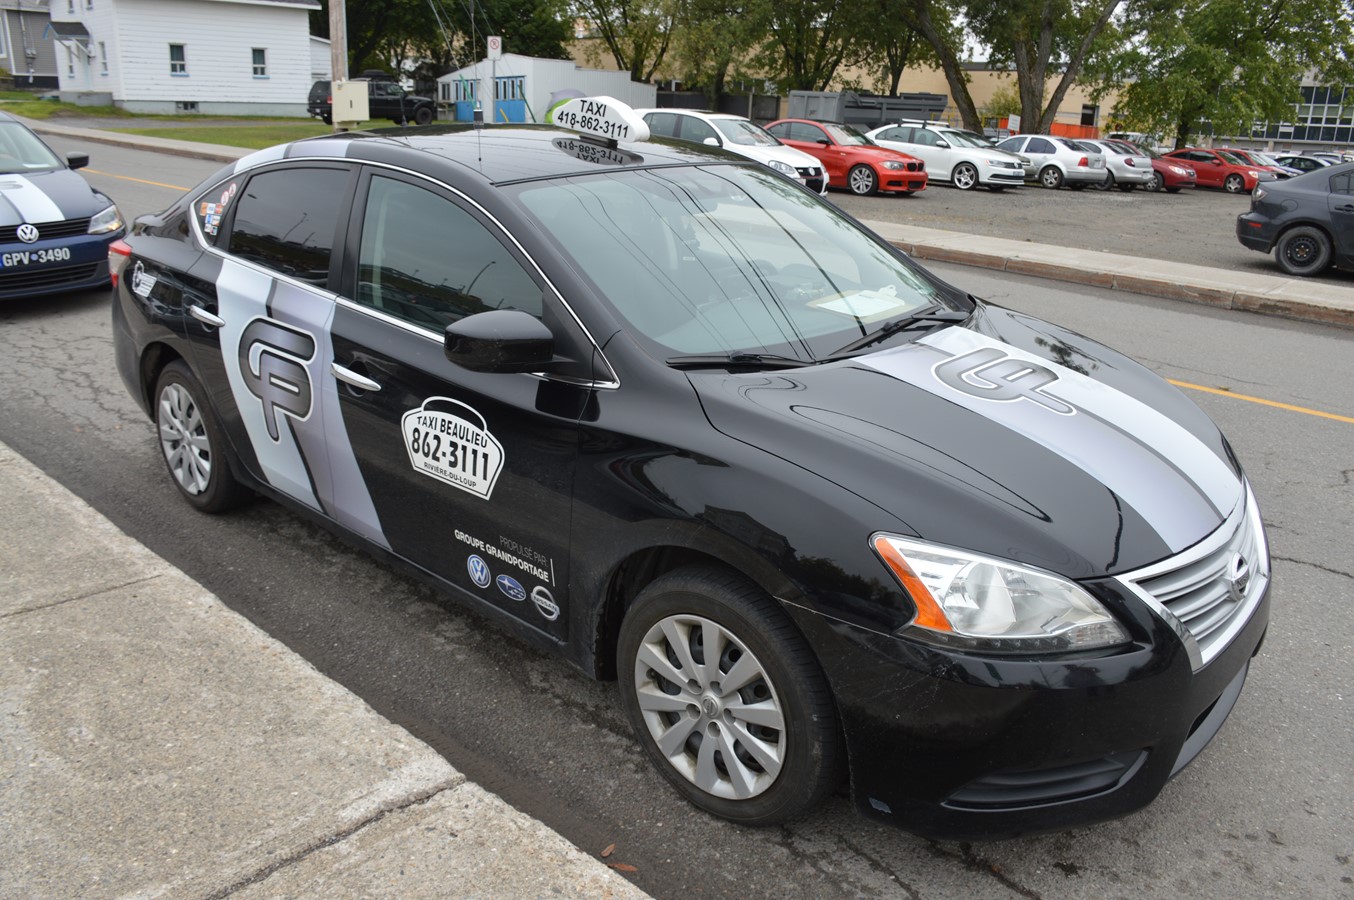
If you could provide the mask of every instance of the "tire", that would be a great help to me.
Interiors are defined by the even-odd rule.
[[[1164,177],[1160,172],[1153,172],[1153,180],[1149,184],[1145,185],[1145,189],[1151,192],[1160,192],[1166,189]]]
[[[417,109],[414,115],[414,120],[416,124],[422,126],[430,124],[433,120],[433,110],[425,106]]]
[[[850,169],[847,176],[847,184],[852,193],[863,196],[875,195],[878,190],[878,176],[868,165],[858,164]]]
[[[975,166],[970,163],[962,162],[955,166],[951,174],[952,184],[960,190],[971,190],[979,184],[979,174]]]
[[[1045,188],[1056,189],[1062,186],[1064,182],[1064,178],[1062,172],[1054,166],[1050,165],[1041,170],[1039,174],[1039,181]]]
[[[1245,192],[1245,185],[1243,177],[1238,174],[1234,173],[1229,175],[1225,178],[1223,187],[1228,193],[1237,194]]]
[[[237,481],[231,469],[230,453],[223,430],[213,411],[201,402],[207,395],[184,362],[176,359],[164,368],[157,381],[154,396],[155,421],[161,449],[172,481],[189,504],[206,513],[223,512],[241,504],[251,496],[251,492]]]
[[[1117,186],[1115,177],[1112,172],[1107,172],[1105,180],[1096,184],[1092,185],[1096,190],[1103,191],[1107,191]]]
[[[322,122],[326,125],[332,125],[333,123],[332,114],[328,113],[322,114]]]
[[[835,705],[820,668],[804,639],[772,599],[740,574],[715,567],[691,566],[668,572],[644,588],[627,611],[619,632],[618,665],[622,705],[647,755],[678,791],[697,807],[738,824],[754,826],[775,825],[804,814],[840,784],[844,755]],[[713,668],[706,662],[705,649],[717,641],[721,651]],[[740,679],[734,691],[722,685],[732,675]]]
[[[1309,276],[1316,275],[1325,270],[1331,262],[1332,250],[1330,239],[1320,229],[1310,226],[1299,226],[1290,229],[1281,235],[1274,248],[1275,258],[1281,269],[1289,274],[1299,276]]]

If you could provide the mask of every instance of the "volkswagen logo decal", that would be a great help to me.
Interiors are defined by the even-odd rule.
[[[1252,573],[1248,561],[1238,552],[1231,558],[1226,576],[1230,598],[1237,604],[1244,600]]]
[[[26,243],[33,243],[39,240],[40,234],[38,229],[33,225],[26,223],[19,226],[17,230],[17,237],[22,241]]]

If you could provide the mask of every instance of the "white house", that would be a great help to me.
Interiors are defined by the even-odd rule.
[[[50,36],[46,37],[49,15],[46,0],[0,0],[0,66],[12,74],[17,87],[54,88],[58,85],[55,46]]]
[[[61,99],[86,104],[108,104],[143,113],[195,112],[212,114],[304,116],[312,74],[312,53],[308,14],[321,7],[315,0],[50,0],[51,30],[57,43],[57,62]]]
[[[611,96],[635,108],[656,106],[656,89],[653,85],[630,81],[628,73],[581,68],[572,61],[530,57],[504,52],[497,61],[486,60],[438,78],[438,101],[451,107],[456,121],[470,121],[473,117],[473,105],[481,91],[480,84],[494,78],[495,122],[543,122],[553,92],[572,89],[588,96],[597,95]],[[488,104],[484,102],[485,116],[488,120]]]

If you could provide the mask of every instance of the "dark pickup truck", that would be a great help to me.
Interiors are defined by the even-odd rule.
[[[409,94],[395,81],[377,80],[358,78],[353,81],[364,81],[368,84],[369,114],[372,119],[387,118],[399,124],[410,122],[420,125],[427,125],[435,119],[435,102],[428,98]],[[325,124],[332,124],[332,93],[330,80],[320,80],[314,82],[310,91],[308,109],[309,115],[320,118]]]

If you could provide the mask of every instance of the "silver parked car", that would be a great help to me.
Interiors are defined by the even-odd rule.
[[[1039,182],[1045,187],[1055,189],[1065,185],[1074,191],[1106,181],[1107,172],[1104,153],[1090,151],[1082,147],[1074,139],[1045,135],[1014,135],[996,144],[997,148],[1028,157],[1034,164]]]
[[[1089,149],[1095,150],[1104,154],[1109,175],[1105,181],[1096,185],[1097,189],[1107,190],[1117,186],[1120,191],[1128,192],[1139,186],[1147,187],[1153,183],[1155,178],[1150,157],[1143,153],[1135,153],[1119,142],[1087,139],[1078,139],[1077,143]]]
[[[866,133],[870,138],[882,146],[909,154],[925,161],[930,180],[948,181],[960,190],[968,190],[980,185],[995,193],[1009,187],[1019,187],[1025,183],[1025,168],[1022,159],[988,144],[973,141],[963,132],[936,122],[905,120],[897,124],[883,126]]]

